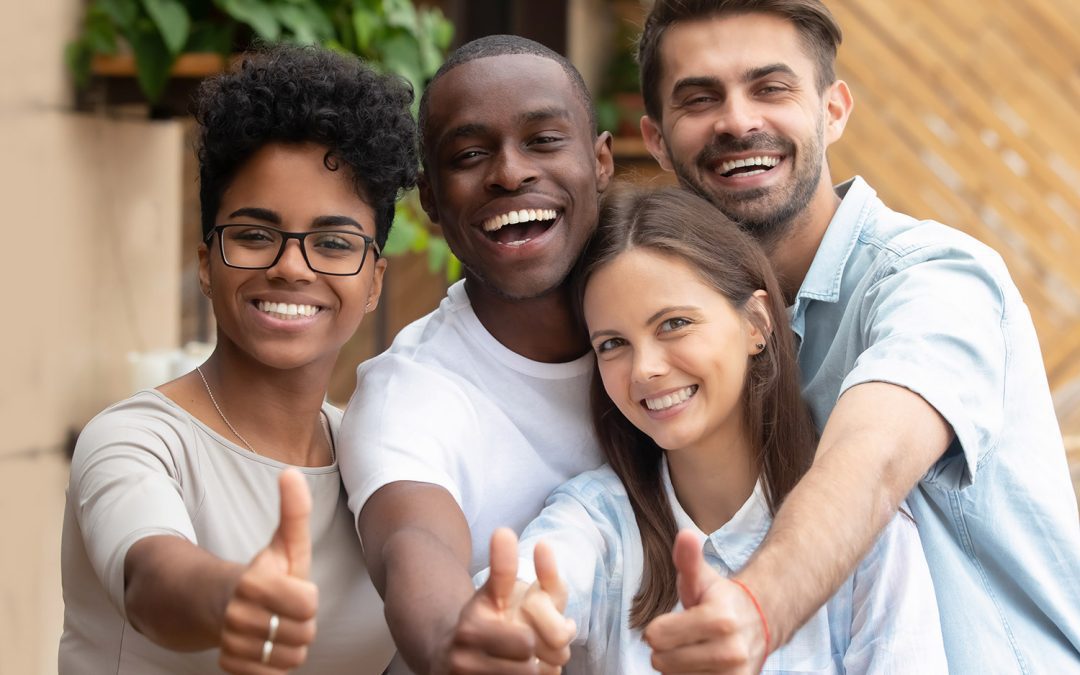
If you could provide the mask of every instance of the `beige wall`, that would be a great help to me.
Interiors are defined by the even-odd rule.
[[[179,124],[110,119],[70,113],[70,87],[62,62],[63,44],[75,28],[83,4],[77,0],[19,3],[19,18],[0,15],[0,60],[4,85],[0,90],[0,190],[5,211],[3,265],[6,290],[0,341],[4,377],[0,402],[0,552],[0,673],[50,673],[56,671],[56,645],[62,625],[59,568],[59,536],[68,466],[64,453],[67,436],[110,402],[128,394],[126,355],[129,351],[176,347],[179,333],[179,232],[182,153],[186,151]]]

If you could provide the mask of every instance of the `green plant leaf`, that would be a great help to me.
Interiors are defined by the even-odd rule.
[[[235,23],[231,22],[225,23],[205,21],[194,23],[185,48],[189,52],[213,52],[226,55],[232,50],[234,38]]]
[[[396,206],[394,222],[389,234],[386,244],[383,248],[383,255],[390,256],[400,255],[413,249],[414,242],[418,236],[421,226],[417,223],[404,205],[400,203]]]
[[[147,20],[137,22],[132,31],[126,36],[132,48],[135,59],[137,80],[141,89],[151,103],[156,103],[160,98],[164,90],[174,58],[154,25]]]
[[[419,28],[416,10],[411,0],[383,0],[383,6],[387,25],[402,28],[414,35],[419,32]]]
[[[72,75],[76,87],[80,89],[85,88],[89,81],[91,65],[93,55],[85,40],[77,40],[68,43],[65,47],[64,54],[65,63]]]
[[[409,80],[416,92],[422,91],[425,82],[424,73],[420,60],[420,54],[416,39],[409,34],[398,30],[395,34],[384,40],[380,47],[380,59],[387,69]]]
[[[175,56],[181,52],[187,41],[190,31],[190,18],[183,4],[177,0],[142,0],[142,6],[155,24],[170,52]]]
[[[96,0],[89,10],[93,12],[95,8],[99,8],[121,32],[133,29],[139,14],[139,7],[136,0]]]
[[[262,0],[219,0],[219,6],[231,17],[251,27],[254,32],[262,39],[273,42],[279,39],[281,32],[281,27],[275,14],[273,6]]]
[[[462,265],[460,260],[451,251],[446,266],[446,279],[448,283],[452,283],[458,280],[462,274]]]
[[[89,50],[91,54],[114,54],[117,50],[117,33],[110,16],[99,7],[92,6],[87,14],[83,27],[83,31],[81,40]]]
[[[320,43],[334,36],[334,28],[328,17],[319,6],[308,1],[280,5],[276,6],[276,12],[281,24],[292,32],[297,42],[308,44]]]
[[[358,54],[367,55],[371,53],[373,38],[383,26],[382,18],[377,13],[372,11],[361,3],[356,2],[352,14],[352,24],[355,34]]]
[[[448,260],[450,252],[445,240],[440,237],[431,237],[427,249],[427,254],[428,271],[433,274],[438,273],[446,264]]]

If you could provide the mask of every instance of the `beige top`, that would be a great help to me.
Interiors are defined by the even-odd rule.
[[[108,408],[90,422],[79,437],[72,463],[62,539],[62,568],[65,621],[59,652],[59,673],[219,673],[217,649],[193,653],[172,652],[154,644],[132,628],[125,617],[123,563],[130,545],[146,536],[166,534],[184,537],[223,559],[246,563],[267,545],[279,521],[278,473],[288,465],[254,454],[224,438],[155,390],[145,390]],[[382,603],[369,579],[336,464],[324,467],[295,467],[305,475],[312,494],[312,579],[319,588],[318,634],[301,673],[382,673],[395,650],[383,617]],[[327,404],[323,407],[335,440],[341,412]]]

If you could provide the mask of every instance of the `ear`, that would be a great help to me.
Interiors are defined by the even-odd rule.
[[[197,250],[198,262],[198,279],[201,291],[204,296],[210,297],[211,282],[210,277],[209,263],[210,253],[206,242],[201,242]]]
[[[596,159],[596,168],[597,192],[604,192],[609,185],[614,172],[612,144],[613,140],[610,132],[605,131],[598,135],[594,145],[594,151]]]
[[[757,345],[768,345],[768,339],[771,335],[773,328],[771,315],[768,309],[769,301],[768,293],[764,290],[759,289],[753,293],[746,303],[744,309],[746,313],[747,327],[747,353],[751,355],[760,353],[764,349]]]
[[[386,258],[381,257],[375,262],[374,273],[371,287],[369,290],[367,301],[365,307],[365,314],[372,312],[377,308],[381,297],[381,293],[383,282],[383,278],[388,262]]]
[[[825,110],[826,116],[825,145],[827,146],[840,139],[846,126],[847,121],[852,111],[854,103],[851,92],[847,84],[842,80],[838,80],[829,87],[826,93]]]
[[[659,122],[652,120],[647,114],[640,119],[640,128],[643,140],[647,149],[664,171],[673,171],[673,166],[670,160]]]
[[[419,175],[417,187],[421,205],[431,222],[437,224],[439,220],[438,208],[434,197],[430,179],[426,170]]]

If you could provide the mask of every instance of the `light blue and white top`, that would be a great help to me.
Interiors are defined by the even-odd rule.
[[[640,632],[629,627],[629,613],[642,576],[643,554],[639,530],[626,491],[615,473],[607,465],[576,477],[555,490],[541,513],[524,531],[520,545],[519,577],[527,582],[535,579],[531,550],[541,538],[552,547],[569,592],[566,615],[576,621],[578,628],[567,673],[631,675],[656,672],[650,665],[651,653]],[[837,592],[790,640],[767,659],[764,673],[857,673],[931,675],[947,673],[934,592],[914,524],[898,514],[854,573]],[[663,483],[678,527],[699,533],[706,562],[726,577],[740,571],[763,540],[772,522],[761,484],[729,522],[711,534],[702,533],[679,504],[664,466]],[[481,584],[486,573],[476,579]]]
[[[1002,260],[994,251],[969,236],[935,222],[916,220],[888,209],[864,180],[857,178],[838,187],[842,202],[831,222],[791,310],[793,329],[801,340],[799,355],[804,394],[820,430],[841,394],[859,383],[878,381],[900,385],[920,395],[951,425],[957,439],[908,497],[936,589],[949,664],[953,673],[1080,673],[1080,526],[1061,437],[1032,320]]]

